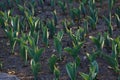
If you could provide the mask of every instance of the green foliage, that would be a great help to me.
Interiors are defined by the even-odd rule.
[[[48,20],[47,25],[49,32],[50,36],[49,34],[50,38],[53,38],[54,34],[55,36],[56,28],[54,20]]]
[[[19,19],[18,19],[18,16],[15,17],[9,17],[10,24],[9,24],[7,16],[4,16],[3,20],[5,20],[7,22],[1,24],[4,24],[4,27],[3,26],[4,30],[8,38],[9,38],[9,41],[10,41],[11,52],[14,53],[14,48],[15,48],[16,40],[18,38],[18,34],[19,34]],[[5,19],[5,17],[7,18]],[[9,14],[9,13],[8,13]],[[6,14],[5,14],[6,15]],[[7,20],[7,21],[6,20]]]
[[[116,15],[117,13],[119,17],[120,15],[120,6],[118,6],[116,10]]]
[[[34,36],[34,32],[35,33],[37,28],[39,24],[39,18],[35,18],[31,16],[26,16],[27,18],[30,29],[30,35],[33,36]]]
[[[34,79],[37,80],[37,75],[39,71],[40,67],[40,62],[39,64],[40,57],[42,54],[44,50],[43,48],[39,49],[38,46],[37,46],[34,38],[30,36],[28,36],[29,46],[26,46],[26,48],[30,56],[31,60],[31,68],[34,75]]]
[[[90,16],[88,16],[88,21],[90,26],[94,31],[96,28],[96,27],[98,20],[98,14],[97,10],[91,7],[90,8],[90,12],[89,10]]]
[[[96,52],[92,52],[91,54],[87,53],[87,57],[90,62],[91,63],[95,61],[98,56],[98,53]]]
[[[116,73],[120,72],[118,60],[118,55],[117,48],[117,44],[115,44],[114,40],[112,43],[112,55],[109,55],[103,54],[104,59],[107,60],[107,61],[109,64],[113,69]]]
[[[76,67],[79,67],[81,62],[80,57],[78,55],[75,59]]]
[[[96,46],[98,51],[102,51],[102,50],[104,46],[104,37],[103,36],[99,34],[97,37],[90,36],[90,38]]]
[[[118,38],[114,39],[115,43],[117,45],[116,49],[117,47],[117,54],[119,58],[120,56],[120,37],[116,37]]]
[[[64,48],[64,50],[70,54],[74,59],[76,59],[78,55],[83,44],[83,42],[79,43],[78,45],[74,45],[72,48],[68,47]]]
[[[0,60],[0,69],[2,69],[3,68],[3,64]]]
[[[58,4],[62,10],[63,13],[65,13],[67,7],[67,3],[66,5],[65,1],[63,1],[59,0],[58,3]]]
[[[22,35],[19,40],[18,38],[17,41],[19,43],[20,47],[20,55],[23,59],[25,61],[25,65],[27,63],[28,55],[28,51],[26,47],[28,43],[28,36],[24,33],[22,31]]]
[[[55,8],[55,4],[56,4],[55,0],[50,0],[50,4],[53,9]]]
[[[87,1],[83,0],[80,5],[79,8],[81,12],[85,17],[86,14],[86,10],[85,6],[86,2]],[[85,1],[85,2],[84,3],[84,1]]]
[[[87,0],[82,0],[81,2],[84,4],[88,3],[87,2]]]
[[[56,55],[53,54],[49,59],[48,62],[49,68],[52,73],[53,73],[55,69],[54,70],[55,66],[56,62],[57,62],[57,58]]]
[[[94,0],[89,0],[88,2],[90,9],[91,7],[94,11],[96,7],[96,5],[95,3],[97,2]]]
[[[73,25],[73,24],[65,19],[65,20],[62,21],[63,30],[66,34],[67,32],[69,27]]]
[[[84,40],[85,34],[83,29],[81,28],[80,28],[74,33],[76,34],[73,34],[71,28],[69,31],[67,28],[67,33],[70,37],[72,39],[73,45],[79,45],[81,42],[82,41]]]
[[[90,74],[81,73],[83,72],[80,73],[81,77],[85,80],[95,80],[97,75],[99,71],[99,69],[98,65],[96,61],[94,61],[90,64],[89,73]]]
[[[54,71],[55,79],[53,80],[59,80],[60,76],[60,72],[58,68],[55,66],[54,67]]]
[[[70,10],[70,16],[74,23],[76,20],[79,22],[81,17],[80,14],[81,13],[79,8],[73,8],[71,9]]]
[[[88,32],[89,32],[88,25],[87,19],[86,21],[85,19],[83,24],[85,25],[83,25],[84,29],[85,36]]]
[[[48,46],[48,41],[49,35],[48,28],[45,26],[42,27],[42,31],[43,35],[42,33],[42,39],[46,47]]]
[[[113,6],[115,2],[115,0],[108,0],[108,6],[110,11],[111,11]]]
[[[40,63],[34,61],[34,59],[32,59],[30,64],[31,66],[32,71],[34,76],[34,80],[38,80],[37,76],[40,69]]]
[[[31,58],[34,59],[35,62],[38,62],[42,53],[43,53],[44,49],[43,48],[39,49],[38,46],[36,46],[34,38],[29,36],[28,38],[30,46],[31,47],[27,47],[29,53]]]
[[[105,46],[107,47],[111,47],[112,38],[110,37],[108,33],[104,33]]]
[[[62,32],[64,31],[60,31],[60,33],[59,31],[56,37],[54,37],[54,44],[56,49],[59,54],[60,60],[62,59],[62,42],[61,41],[64,33]]]
[[[57,17],[57,13],[55,9],[52,13],[53,14],[53,18],[55,23],[56,26],[58,22]]]
[[[111,23],[111,14],[109,14],[109,18],[106,18],[104,15],[103,17],[107,25],[109,34],[111,37],[113,33],[113,27]]]
[[[69,77],[70,77],[71,80],[76,80],[77,72],[77,70],[76,63],[67,63],[66,65],[66,69]]]
[[[120,28],[120,16],[117,14],[115,14],[116,23],[118,28]]]

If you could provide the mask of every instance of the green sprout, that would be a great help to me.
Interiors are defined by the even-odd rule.
[[[110,13],[112,9],[115,2],[115,0],[108,0],[108,5]]]
[[[110,37],[108,33],[104,33],[104,37],[105,43],[106,48],[111,47],[111,43],[113,39]]]
[[[54,37],[54,44],[56,49],[59,54],[59,57],[61,61],[62,59],[62,38],[64,33],[62,32],[64,31],[60,31],[60,33],[59,31],[56,37]]]
[[[43,32],[42,39],[44,43],[46,47],[47,45],[48,47],[48,41],[49,35],[48,28],[45,26],[43,26],[42,29],[42,34]]]
[[[90,16],[88,16],[88,19],[90,27],[94,30],[96,29],[96,27],[98,20],[98,15],[97,10],[90,7]]]
[[[52,13],[53,14],[53,18],[55,23],[56,26],[58,22],[57,17],[57,13],[55,9]]]
[[[39,49],[37,45],[35,43],[35,39],[33,37],[29,36],[28,35],[28,39],[30,46],[31,47],[27,47],[29,53],[31,58],[34,59],[35,62],[38,62],[40,58],[40,57],[42,54],[44,50],[43,48]]]
[[[118,28],[120,28],[120,16],[117,14],[115,14],[116,23]]]
[[[70,37],[72,40],[73,45],[79,45],[80,42],[84,40],[85,34],[83,28],[79,28],[75,33],[74,35],[71,29],[69,31],[67,28],[67,33]]]
[[[66,5],[65,1],[63,1],[59,0],[58,3],[58,4],[62,10],[62,11],[65,15],[65,13],[67,7],[67,3]]]
[[[56,55],[53,54],[49,59],[48,62],[49,68],[52,73],[54,72],[56,63],[57,62],[57,58]]]
[[[38,80],[37,76],[40,69],[40,63],[34,61],[34,59],[32,59],[30,64],[31,66],[32,71],[34,76],[34,80]]]
[[[88,34],[89,30],[88,28],[88,24],[87,20],[84,20],[84,21],[83,25],[84,23],[83,28],[84,26],[84,31],[85,35]]]
[[[49,31],[50,36],[49,34],[50,38],[53,38],[54,34],[55,36],[56,28],[54,20],[48,20],[47,26]]]
[[[70,63],[72,62],[66,64],[66,68],[68,75],[69,76],[71,80],[76,80],[77,72],[77,70],[76,63]]]
[[[79,8],[81,12],[84,16],[86,15],[86,11],[85,4],[87,2],[82,2],[86,0],[83,0],[80,5]]]
[[[26,47],[28,43],[28,38],[26,34],[22,32],[22,36],[20,37],[21,38],[16,41],[19,43],[20,47],[20,55],[23,59],[25,62],[26,65],[28,58],[28,51]]]
[[[85,80],[95,80],[97,75],[99,71],[98,63],[95,61],[93,61],[90,65],[89,70],[89,74],[86,74],[82,72],[80,72],[81,77]]]
[[[104,46],[104,37],[103,36],[99,34],[97,37],[90,36],[90,38],[96,46],[98,51],[102,51],[102,50]]]
[[[28,23],[30,27],[30,35],[33,36],[34,36],[34,31],[35,33],[38,26],[39,22],[39,18],[35,18],[31,16],[27,16]]]
[[[107,25],[109,34],[111,37],[113,33],[113,27],[111,21],[111,14],[109,14],[109,18],[106,18],[104,15],[103,17]]]
[[[70,16],[72,19],[74,23],[77,19],[78,22],[80,22],[80,17],[81,19],[80,13],[80,9],[78,8],[74,8],[70,9]]]
[[[59,80],[60,76],[60,72],[58,68],[55,66],[54,67],[54,71],[55,79],[53,80]]]
[[[112,43],[112,55],[109,55],[103,54],[104,59],[106,60],[116,73],[119,73],[120,72],[118,60],[118,55],[117,48],[117,44],[115,44],[114,40]]]
[[[62,21],[63,30],[66,34],[67,32],[69,27],[73,25],[73,24],[65,19]]]
[[[118,36],[118,37],[114,39],[115,43],[117,46],[117,54],[119,58],[120,56],[120,36]]]
[[[64,50],[70,54],[74,59],[75,61],[78,56],[80,50],[83,44],[83,42],[80,43],[78,45],[74,45],[72,48],[68,47],[64,48]]]

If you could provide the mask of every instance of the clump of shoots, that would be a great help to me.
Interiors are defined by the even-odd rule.
[[[86,2],[83,2],[86,0],[82,1],[79,7],[80,10],[83,15],[85,16],[87,12],[86,11],[86,10],[85,6]]]
[[[110,37],[108,33],[104,33],[104,37],[105,43],[106,48],[110,48],[111,47],[111,43],[113,39]]]
[[[48,62],[49,68],[52,73],[54,72],[56,63],[57,62],[57,58],[56,55],[53,54],[49,59]]]
[[[67,7],[67,3],[66,5],[65,1],[59,0],[58,3],[58,4],[62,10],[62,11],[65,15],[65,13]]]
[[[87,53],[87,57],[90,62],[91,63],[95,61],[98,56],[98,53],[96,52],[91,52],[93,53],[88,54],[90,53]]]
[[[75,33],[74,35],[71,29],[69,31],[67,28],[67,33],[70,37],[72,40],[73,45],[79,45],[80,42],[84,40],[85,34],[83,28],[79,28]]]
[[[70,16],[73,22],[80,22],[80,17],[81,19],[80,13],[80,9],[78,8],[74,8],[70,9]]]
[[[25,64],[27,64],[28,56],[28,51],[26,47],[28,43],[28,36],[24,33],[22,31],[22,36],[20,37],[21,38],[16,41],[19,43],[20,47],[20,54],[23,59],[25,62]]]
[[[89,38],[91,39],[96,46],[97,48],[98,53],[100,51],[101,52],[104,46],[104,37],[103,36],[99,34],[97,37],[90,36]]]
[[[56,28],[55,23],[53,19],[52,20],[48,20],[47,26],[49,31],[49,37],[52,38],[53,38],[54,34],[55,36]]]
[[[54,80],[61,80],[59,79],[60,77],[60,69],[59,71],[58,67],[54,66],[54,73],[55,77]]]
[[[30,27],[30,35],[33,36],[34,36],[34,32],[36,32],[37,27],[39,23],[39,19],[37,18],[35,18],[31,16],[26,16],[27,18],[28,23]]]
[[[72,48],[68,47],[64,48],[64,50],[70,54],[74,59],[75,61],[76,59],[77,58],[81,48],[83,44],[83,42],[79,43],[78,45],[74,45]]]
[[[61,61],[62,59],[62,41],[61,43],[63,35],[64,34],[63,31],[59,31],[61,32],[58,32],[57,36],[54,37],[54,44],[56,49],[59,54],[59,57]]]
[[[112,69],[117,73],[119,73],[120,71],[119,66],[118,57],[117,44],[115,44],[114,40],[112,43],[112,55],[109,55],[103,54],[104,59],[107,60],[107,61]]]
[[[42,36],[42,40],[47,48],[48,45],[48,41],[49,35],[48,28],[46,26],[42,26],[42,34],[43,32]]]
[[[63,30],[66,34],[67,32],[69,27],[73,25],[73,24],[65,19],[65,20],[62,21]]]
[[[9,26],[5,26],[7,27],[4,29],[6,34],[10,41],[11,52],[14,53],[15,43],[16,45],[16,39],[18,38],[19,30],[19,20],[16,16],[16,18],[11,18],[11,26],[7,25]]]
[[[95,80],[97,75],[99,71],[98,63],[96,61],[92,61],[94,62],[91,62],[89,69],[89,74],[86,74],[82,72],[80,72],[81,77],[85,80]]]
[[[90,26],[94,31],[96,28],[96,27],[98,20],[98,15],[97,10],[92,8],[91,6],[90,9],[90,16],[88,16],[88,21]]]
[[[34,76],[34,79],[37,80],[37,76],[40,68],[40,62],[39,64],[40,57],[42,54],[44,50],[45,49],[41,48],[39,49],[35,42],[35,39],[33,38],[34,37],[28,36],[29,45],[31,46],[26,46],[26,47],[31,59],[31,66],[32,72]]]
[[[77,68],[76,63],[70,63],[72,62],[66,64],[66,68],[68,75],[69,76],[71,80],[76,80],[77,72]]]
[[[103,17],[106,23],[108,28],[108,32],[111,37],[113,33],[113,27],[111,21],[111,14],[109,14],[109,18],[106,18],[104,15]]]
[[[31,66],[32,71],[34,76],[34,80],[38,80],[37,76],[39,71],[40,71],[40,63],[39,62],[35,62],[35,61],[36,60],[32,59],[30,64]]]

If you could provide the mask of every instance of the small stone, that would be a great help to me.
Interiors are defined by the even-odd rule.
[[[14,75],[10,75],[6,73],[0,73],[0,80],[21,80]]]

